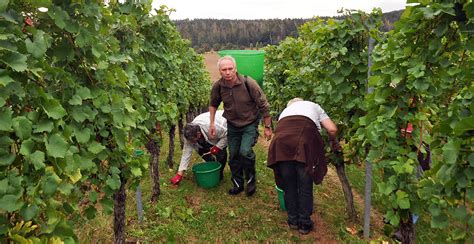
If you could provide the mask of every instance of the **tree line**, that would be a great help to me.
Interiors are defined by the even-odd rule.
[[[199,53],[227,49],[257,48],[269,45],[276,45],[288,36],[294,37],[298,37],[298,27],[305,23],[315,19],[304,19],[300,18],[292,19],[287,18],[285,19],[267,19],[247,20],[215,19],[197,19],[191,20],[187,19],[174,21],[178,30],[181,34],[183,38],[190,40],[194,49]],[[388,12],[383,14],[383,30],[388,30],[392,29],[392,24],[400,18],[402,10]],[[319,17],[323,19],[328,19],[331,17]],[[346,17],[335,17],[340,19]]]

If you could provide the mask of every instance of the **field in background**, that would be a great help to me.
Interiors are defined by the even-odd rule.
[[[219,58],[219,55],[215,52],[210,52],[203,54],[205,60],[205,64],[210,76],[212,82],[217,81],[220,77],[220,75],[217,66],[217,62]]]

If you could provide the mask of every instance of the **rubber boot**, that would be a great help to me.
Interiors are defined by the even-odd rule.
[[[233,186],[231,189],[229,189],[228,193],[231,195],[236,195],[243,191],[244,190],[243,183],[239,184],[234,178],[232,178]]]

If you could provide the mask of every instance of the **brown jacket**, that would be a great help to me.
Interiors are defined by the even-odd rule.
[[[224,104],[224,112],[223,117],[227,119],[227,122],[236,127],[242,127],[248,125],[256,120],[259,113],[264,117],[269,117],[269,104],[262,90],[258,85],[256,81],[249,77],[248,78],[247,83],[248,91],[244,83],[244,76],[237,74],[238,79],[233,87],[222,78],[214,83],[211,90],[210,105],[217,108],[222,101]]]
[[[324,144],[317,127],[312,120],[304,116],[300,116],[296,115],[283,118],[278,122],[273,139],[269,147],[267,166],[271,167],[275,166],[278,162],[285,161],[297,161],[295,162],[306,164],[306,170],[312,177],[315,184],[320,184],[327,172],[327,163],[324,152]],[[278,179],[276,179],[278,185]]]

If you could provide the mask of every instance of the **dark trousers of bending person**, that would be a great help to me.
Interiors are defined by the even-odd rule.
[[[311,218],[313,211],[313,182],[320,183],[322,179],[327,171],[326,161],[324,155],[323,142],[319,133],[318,129],[313,121],[303,116],[290,116],[279,121],[275,131],[275,136],[270,145],[267,165],[274,170],[277,186],[284,191],[284,198],[288,216],[287,223],[291,229],[297,229],[302,234],[308,234],[313,228],[314,224]]]

